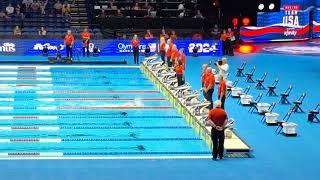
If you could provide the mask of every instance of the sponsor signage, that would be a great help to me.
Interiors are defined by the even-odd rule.
[[[312,30],[310,26],[310,13],[314,8],[314,1],[294,0],[281,0],[281,8],[280,12],[259,12],[257,16],[257,27],[250,26],[246,27],[241,27],[240,38],[245,42],[262,42],[283,41],[287,41],[306,40],[310,38],[310,33]]]
[[[62,55],[65,55],[65,46],[63,40],[55,39],[41,39],[37,40],[24,39],[20,40],[0,40],[0,54],[15,55],[41,55],[45,46],[48,48],[50,56],[54,56],[59,49]],[[194,47],[198,47],[198,54],[205,56],[222,56],[222,44],[220,41],[206,40],[178,40],[174,42],[179,49],[184,48],[186,55],[192,55]],[[132,51],[131,40],[92,40],[89,45],[89,51],[92,52],[95,46],[99,48],[101,57],[102,56],[131,55],[133,50]],[[159,41],[155,40],[142,40],[140,43],[140,53],[144,53],[144,49],[149,45],[151,53],[157,53],[159,50]],[[82,55],[82,40],[76,40],[73,49],[75,55]]]

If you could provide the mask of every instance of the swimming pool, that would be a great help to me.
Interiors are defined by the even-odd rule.
[[[78,157],[82,158],[99,157],[122,157],[162,157],[166,156],[179,157],[207,157],[211,154],[209,147],[196,134],[192,128],[187,125],[183,119],[173,107],[143,74],[138,67],[96,66],[31,66],[27,67],[11,66],[1,66],[0,74],[0,158],[37,158],[46,157],[61,158]]]

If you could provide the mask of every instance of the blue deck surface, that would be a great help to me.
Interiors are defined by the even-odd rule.
[[[312,123],[307,123],[307,114],[293,114],[290,120],[298,124],[298,137],[285,137],[274,133],[276,127],[268,127],[260,122],[261,115],[247,113],[248,109],[237,104],[237,100],[229,98],[226,107],[230,117],[234,117],[236,121],[236,128],[239,134],[252,146],[254,158],[244,159],[227,159],[215,162],[207,159],[189,160],[46,160],[0,161],[2,171],[0,178],[21,179],[65,179],[69,180],[90,179],[179,179],[200,179],[207,178],[256,180],[257,179],[283,179],[298,180],[303,179],[314,180],[319,179],[318,166],[320,159],[319,151],[320,147],[318,141],[320,137],[320,124]],[[277,93],[284,91],[291,83],[294,87],[290,97],[290,101],[296,100],[304,91],[308,93],[302,108],[306,111],[315,107],[320,101],[320,70],[320,57],[265,54],[254,54],[252,55],[239,55],[228,59],[232,73],[245,59],[248,63],[246,70],[250,70],[253,66],[257,67],[254,80],[258,78],[265,72],[269,72],[265,85],[271,84],[276,77],[280,79]],[[187,67],[186,80],[191,83],[194,89],[200,89],[200,80],[201,65],[215,59],[208,57],[201,57],[195,58],[189,57],[187,61]],[[287,105],[277,105],[274,111],[280,113],[281,119],[291,106]],[[279,101],[279,97],[269,97],[263,96],[262,101],[270,103]],[[259,91],[252,88],[249,94],[255,96],[261,92],[265,95],[266,91]],[[247,83],[241,78],[239,86],[245,87]],[[230,79],[235,80],[234,72]]]

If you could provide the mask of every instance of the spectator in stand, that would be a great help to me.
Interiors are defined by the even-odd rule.
[[[10,2],[6,8],[6,12],[8,16],[13,15],[14,11],[14,8],[11,4]]]
[[[207,67],[206,70],[206,71],[204,79],[204,85],[202,89],[203,90],[205,99],[210,102],[209,110],[210,108],[210,111],[213,107],[213,102],[212,98],[214,90],[215,82],[215,78],[211,67]]]
[[[116,17],[123,17],[124,16],[119,8],[117,11]]]
[[[177,39],[177,36],[174,30],[171,31],[170,39],[174,41],[175,40]]]
[[[198,32],[196,33],[192,36],[192,40],[202,40],[202,35]]]
[[[21,7],[18,3],[17,6],[16,5],[14,12],[15,10],[15,13],[20,15],[21,9]]]
[[[133,10],[140,10],[139,4],[137,3],[135,3],[135,7],[134,5]]]
[[[149,2],[148,4],[147,0],[142,8],[143,9],[149,9],[150,7]]]
[[[113,5],[112,1],[110,4],[110,8],[113,10],[117,10],[118,9],[117,6]]]
[[[83,56],[84,58],[86,54],[88,58],[89,56],[89,52],[90,36],[91,36],[90,33],[89,33],[87,28],[85,28],[83,32],[82,31],[81,35],[83,42]]]
[[[38,32],[38,35],[41,36],[46,36],[47,34],[47,32],[44,27],[41,27]]]
[[[165,64],[166,49],[165,51],[166,47],[166,43],[165,38],[161,37],[163,38],[160,38],[160,46],[159,50],[160,48],[160,53],[161,59],[163,62],[162,66],[163,65]]]
[[[40,6],[40,5],[39,1],[35,1],[31,4],[31,8],[33,12],[39,12]]]
[[[63,6],[60,1],[57,1],[54,5],[55,13],[57,14],[61,14],[62,12],[62,6]]]
[[[64,39],[64,43],[66,47],[66,50],[67,58],[70,58],[72,60],[73,55],[72,50],[74,44],[74,40],[75,40],[73,35],[72,34],[71,30],[68,30],[66,35]]]
[[[71,6],[70,5],[66,0],[62,7],[62,15],[64,15],[68,13],[69,15],[71,12]]]
[[[134,58],[134,62],[135,64],[139,64],[139,50],[140,42],[137,35],[134,35],[132,40],[131,43],[133,51]]]
[[[221,75],[219,75],[219,81],[218,94],[218,98],[221,102],[221,108],[224,109],[225,109],[225,105],[226,93],[227,89],[226,87],[226,83],[224,77]]]
[[[41,1],[40,4],[40,11],[42,15],[46,14],[45,10],[47,5],[48,0],[44,1]]]
[[[178,16],[179,18],[183,18],[185,15],[185,10],[184,10],[181,12],[180,13]]]
[[[195,14],[194,18],[204,19],[204,18],[200,10],[197,10],[196,15]]]
[[[180,11],[185,10],[184,5],[185,4],[180,3],[178,6],[178,10],[182,10]]]
[[[227,34],[225,28],[222,32],[220,39],[222,41],[223,51],[223,55],[226,55],[227,53],[227,41],[226,43],[227,38]]]
[[[22,34],[21,30],[19,26],[15,26],[14,30],[13,31],[13,35],[16,36],[21,36]]]
[[[217,24],[215,24],[213,30],[212,29],[211,34],[214,40],[219,40],[220,38],[220,34],[219,29]]]
[[[174,69],[176,73],[178,84],[178,86],[180,86],[184,84],[184,67],[181,61],[180,60],[176,60],[178,61],[175,61],[175,64]]]
[[[165,29],[162,29],[160,36],[161,39],[162,37],[166,39],[168,39],[169,38],[168,33],[167,35]]]
[[[227,40],[228,44],[227,48],[228,54],[226,55],[232,56],[234,55],[234,51],[235,39],[236,41],[234,33],[231,28],[228,28],[227,33]]]
[[[168,47],[166,53],[167,59],[167,63],[168,67],[172,67],[171,58],[172,51],[173,45],[172,41],[170,40],[172,39],[168,39],[167,41],[167,45]]]
[[[67,12],[64,16],[65,21],[70,22],[71,20],[71,15],[68,13]]]
[[[100,14],[99,17],[102,18],[106,18],[106,14],[104,9],[102,9]]]
[[[4,11],[0,11],[0,18],[2,18],[7,19],[8,17]]]
[[[148,29],[145,34],[144,37],[144,39],[149,40],[149,39],[153,39],[154,38],[152,33],[151,33],[149,29]]]

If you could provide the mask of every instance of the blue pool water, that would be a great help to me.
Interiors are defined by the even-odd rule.
[[[34,156],[42,156],[42,153],[51,153],[50,156],[62,156],[66,157],[75,156],[164,156],[183,156],[187,155],[198,156],[206,156],[210,154],[209,148],[196,134],[193,129],[188,126],[183,119],[172,106],[142,73],[139,68],[88,68],[80,67],[23,68],[16,68],[0,67],[0,151],[1,157],[7,157],[22,156],[15,153],[41,153]]]

